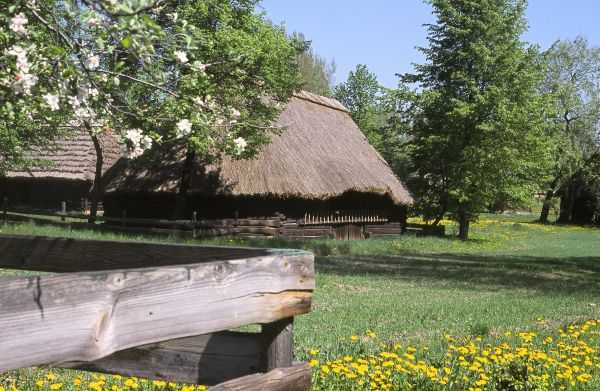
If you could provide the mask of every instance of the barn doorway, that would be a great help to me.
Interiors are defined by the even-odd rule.
[[[335,240],[353,240],[364,239],[364,226],[356,224],[343,224],[339,225],[336,225],[333,227],[335,231]]]

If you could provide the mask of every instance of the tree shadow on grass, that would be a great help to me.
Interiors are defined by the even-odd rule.
[[[407,254],[392,256],[387,255],[316,257],[316,267],[318,272],[349,276],[371,275],[422,283],[439,283],[452,284],[474,290],[522,289],[547,293],[594,296],[600,297],[600,257],[545,258],[522,256],[495,256],[460,254],[432,254],[428,255]]]

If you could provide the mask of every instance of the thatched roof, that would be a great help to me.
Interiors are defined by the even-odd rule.
[[[205,175],[195,175],[189,191],[193,193],[217,193],[235,195],[272,195],[284,197],[296,196],[301,198],[322,199],[338,196],[348,191],[369,192],[388,195],[398,204],[411,204],[413,200],[403,183],[395,176],[385,161],[370,144],[344,108],[338,101],[302,91],[293,97],[277,121],[276,126],[285,127],[283,134],[273,136],[270,144],[266,145],[253,160],[237,160],[227,157],[217,166],[200,167],[200,161],[195,171]],[[115,170],[106,192],[177,192],[184,153],[183,148],[173,148],[159,163],[148,169],[130,162]]]
[[[29,171],[10,171],[5,175],[10,178],[58,178],[87,181],[93,182],[94,178],[96,159],[95,150],[91,139],[87,131],[83,129],[75,129],[73,135],[57,141],[55,145],[50,145],[46,148],[40,148],[32,152],[33,157],[50,162],[47,167],[33,168]],[[122,156],[123,148],[114,134],[104,133],[99,138],[103,147],[104,163],[103,167],[104,172],[113,165]]]

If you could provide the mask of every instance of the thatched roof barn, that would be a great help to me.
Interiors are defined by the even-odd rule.
[[[28,171],[9,171],[4,178],[0,178],[0,196],[7,197],[11,203],[37,207],[59,208],[62,201],[69,203],[69,209],[79,207],[83,198],[88,198],[94,179],[96,160],[95,150],[89,134],[84,129],[75,129],[72,135],[60,140],[46,148],[33,151],[32,156],[48,163],[42,167],[33,168]],[[117,137],[113,134],[106,134],[100,135],[100,142],[103,148],[104,162],[103,171],[106,172],[122,155],[123,149]]]
[[[385,161],[369,143],[343,106],[335,100],[304,92],[293,97],[277,121],[276,126],[285,128],[283,134],[272,136],[272,142],[264,147],[255,159],[238,160],[227,157],[217,165],[203,166],[200,160],[196,162],[185,205],[185,216],[197,211],[197,216],[219,220],[235,219],[270,220],[276,215],[279,220],[276,228],[290,236],[340,236],[332,231],[332,226],[343,226],[342,230],[358,231],[339,235],[363,237],[367,225],[400,222],[404,219],[406,207],[412,203],[412,198],[404,185],[393,173]],[[125,209],[128,216],[149,217],[166,217],[170,215],[179,186],[185,152],[181,147],[170,149],[160,160],[160,164],[145,165],[135,161],[120,161],[111,171],[104,201],[105,214],[120,215]]]

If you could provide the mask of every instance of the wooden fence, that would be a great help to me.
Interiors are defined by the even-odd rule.
[[[217,385],[212,390],[309,390],[312,371],[307,363],[294,363],[292,359],[293,316],[309,312],[315,283],[313,255],[304,251],[192,246],[186,245],[99,241],[59,238],[0,235],[0,268],[51,272],[47,274],[0,278],[0,351],[8,353],[0,355],[0,372],[37,365],[72,368],[185,383]],[[260,333],[231,332],[226,330],[249,324],[262,324]]]
[[[97,216],[92,223],[87,222],[90,216],[78,210],[68,212],[65,201],[61,203],[61,209],[53,211],[9,206],[6,197],[3,202],[2,215],[5,220],[16,221],[32,220],[37,223],[96,230],[100,231],[179,236],[192,238],[221,236],[256,237],[280,237],[292,240],[300,240],[337,237],[336,226],[361,225],[359,237],[374,238],[405,234],[415,234],[419,236],[445,236],[445,227],[420,224],[404,223],[389,221],[386,211],[364,210],[314,211],[305,213],[304,217],[293,219],[280,214],[251,218],[199,219],[194,211],[188,220],[152,219],[129,217],[125,209],[120,217]]]

